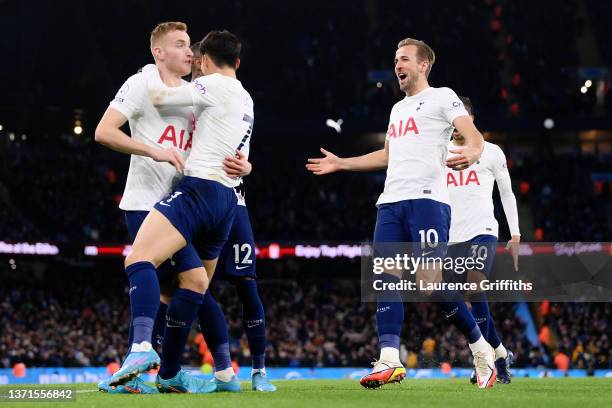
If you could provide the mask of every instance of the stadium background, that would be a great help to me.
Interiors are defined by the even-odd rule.
[[[246,181],[248,207],[261,254],[257,265],[267,322],[269,367],[367,367],[376,353],[374,306],[358,301],[359,258],[343,257],[300,258],[295,245],[353,245],[372,237],[375,214],[374,203],[384,184],[384,173],[340,174],[317,179],[304,170],[305,158],[317,155],[320,145],[342,156],[365,153],[381,146],[390,108],[402,96],[394,80],[392,60],[397,41],[407,36],[426,40],[438,56],[429,81],[434,86],[448,86],[474,101],[477,126],[506,152],[519,208],[523,241],[611,241],[612,101],[609,70],[612,59],[611,3],[600,0],[427,2],[373,1],[246,2],[237,0],[172,4],[160,1],[130,1],[0,2],[0,48],[4,57],[0,69],[0,341],[0,365],[11,382],[14,367],[104,367],[125,354],[129,312],[126,280],[120,261],[128,237],[118,208],[129,160],[94,143],[94,127],[123,80],[152,59],[148,50],[148,33],[160,20],[186,21],[193,42],[213,28],[228,28],[245,42],[239,77],[255,99],[256,121],[251,157],[255,171]],[[499,303],[492,307],[503,342],[517,355],[516,367],[556,369],[612,369],[610,342],[610,304],[542,304]],[[464,340],[430,304],[407,304],[401,354],[409,368],[469,367],[469,354]],[[249,359],[236,296],[225,282],[216,282],[212,290],[226,311],[235,361],[248,365]],[[194,367],[210,361],[195,332],[184,359]],[[500,241],[509,236],[497,198],[496,213],[500,222]],[[341,134],[324,125],[329,118],[344,120]]]

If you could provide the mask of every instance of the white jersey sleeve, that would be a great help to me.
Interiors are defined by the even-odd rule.
[[[203,76],[196,79],[192,82],[183,86],[173,88],[167,87],[155,88],[150,90],[150,96],[153,103],[156,107],[179,106],[193,106],[197,108],[204,108],[216,106],[220,103],[218,84],[216,80],[218,76]]]
[[[147,90],[143,75],[139,74],[136,74],[127,79],[117,93],[114,99],[110,102],[109,106],[117,110],[125,116],[129,120],[134,118],[142,113],[145,99],[147,96]]]
[[[457,95],[452,89],[448,88],[440,88],[441,92],[441,114],[447,121],[451,125],[453,125],[454,120],[459,117],[464,116],[469,116],[469,114],[465,108],[463,104]]]
[[[510,176],[507,167],[507,162],[504,152],[497,146],[495,146],[495,157],[493,165],[493,171],[495,179],[497,183],[503,208],[507,219],[511,235],[520,235],[519,222],[516,199],[512,190],[512,186]]]

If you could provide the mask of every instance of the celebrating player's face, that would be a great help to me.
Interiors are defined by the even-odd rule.
[[[158,46],[161,50],[159,60],[163,62],[170,71],[175,72],[181,76],[188,75],[191,71],[191,66],[193,54],[190,48],[190,39],[188,35],[185,31],[180,31],[176,30],[168,33],[161,39]]]
[[[419,70],[421,64],[418,63],[417,56],[417,47],[413,45],[409,45],[400,48],[396,51],[395,64],[395,72],[399,82],[400,89],[405,92],[407,92],[415,87],[419,78],[420,73]]]

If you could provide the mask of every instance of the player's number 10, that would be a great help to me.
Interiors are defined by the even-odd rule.
[[[425,249],[426,245],[430,248],[435,248],[438,244],[438,232],[434,229],[430,229],[426,230],[419,230],[420,239],[421,243],[421,249]]]

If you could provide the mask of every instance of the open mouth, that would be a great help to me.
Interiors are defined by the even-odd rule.
[[[403,73],[398,73],[397,75],[399,79],[403,81],[403,80],[407,78],[407,74]]]

